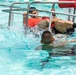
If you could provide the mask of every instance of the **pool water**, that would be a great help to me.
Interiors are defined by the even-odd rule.
[[[4,9],[9,7],[6,7],[0,6],[0,75],[75,75],[76,73],[76,56],[63,56],[51,57],[48,62],[43,66],[45,67],[42,67],[42,62],[40,61],[45,60],[46,60],[49,55],[47,51],[37,50],[35,50],[36,47],[40,45],[41,45],[40,40],[40,34],[42,33],[35,32],[35,33],[30,31],[32,30],[28,29],[27,30],[27,34],[25,34],[25,32],[24,28],[22,24],[22,15],[16,14],[15,14],[13,26],[12,24],[8,29],[8,16],[9,14],[1,11]],[[73,35],[68,38],[72,39],[70,38],[76,38],[76,33],[75,31]],[[46,5],[46,9],[49,9],[50,11],[50,6],[48,5]],[[62,9],[60,9],[56,7],[56,10],[65,11]],[[44,6],[39,6],[39,8],[41,8],[45,9]],[[6,4],[10,5],[12,3],[7,2]],[[0,2],[1,4],[5,4],[5,2]],[[68,17],[66,16],[64,16],[63,19]],[[46,13],[44,13],[45,16],[45,14],[49,15]],[[43,15],[42,12],[41,15]],[[74,45],[76,45],[75,42]],[[59,14],[58,16],[60,16]],[[72,47],[72,44],[71,45]]]

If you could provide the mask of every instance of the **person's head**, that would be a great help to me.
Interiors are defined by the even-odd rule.
[[[38,12],[36,8],[34,7],[30,7],[29,10],[30,8],[29,13],[31,14],[38,15]],[[34,18],[37,16],[30,16]]]
[[[41,37],[41,42],[45,44],[49,44],[53,42],[54,40],[52,33],[49,31],[44,31]]]
[[[44,30],[48,30],[49,26],[49,24],[47,20],[43,20],[39,22],[37,26],[42,29]]]

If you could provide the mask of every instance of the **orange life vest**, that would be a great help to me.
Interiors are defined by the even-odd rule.
[[[33,27],[37,25],[40,21],[48,19],[49,19],[51,18],[45,16],[43,17],[41,18],[43,19],[35,18],[29,18],[28,21],[28,25],[29,27]],[[52,29],[55,25],[53,22],[51,25],[51,27]],[[26,24],[26,21],[23,23]]]
[[[37,25],[41,20],[42,19],[33,18],[29,18],[28,21],[28,25],[29,27],[33,27]],[[23,23],[26,24],[26,22]]]

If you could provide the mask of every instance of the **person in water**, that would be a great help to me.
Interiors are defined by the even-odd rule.
[[[46,60],[42,60],[42,69],[44,67],[46,63],[50,60],[52,56],[68,56],[75,55],[75,49],[70,47],[66,47],[67,44],[71,42],[76,42],[76,39],[68,40],[63,40],[63,42],[61,38],[61,40],[55,40],[55,39],[51,32],[49,31],[44,31],[41,36],[41,41],[42,45],[37,47],[37,48],[34,49],[37,50],[43,50],[47,51],[49,55]]]
[[[74,32],[74,28],[76,28],[76,23],[70,21],[64,20],[62,20],[56,17],[56,16],[53,12],[53,17],[51,25],[51,28],[49,29],[53,29],[52,30],[55,34],[62,33],[62,34],[69,33],[67,34]],[[31,10],[29,10],[29,13],[34,15],[31,15],[29,19],[28,20],[28,25],[29,27],[33,27],[38,26],[40,28],[45,29],[43,30],[48,30],[49,24],[49,22],[50,18],[48,17],[44,17],[46,16],[41,17],[37,16],[38,14],[38,12],[36,8],[34,7],[30,7]],[[26,17],[27,13],[25,12],[23,15],[23,21],[25,27],[26,25]],[[55,11],[54,7],[53,6],[52,11]]]
[[[62,40],[64,41],[60,40],[55,40],[55,39],[50,31],[44,31],[41,37],[41,40],[42,46],[37,47],[36,50],[47,50],[49,54],[51,54],[49,53],[53,50],[52,49],[56,48],[61,49],[59,48],[63,49],[62,48],[64,49],[64,47],[66,51],[68,49],[65,47],[68,43],[72,42],[76,42],[76,39],[68,40]],[[70,51],[70,47],[68,50]],[[71,49],[71,51],[72,51],[72,50]]]

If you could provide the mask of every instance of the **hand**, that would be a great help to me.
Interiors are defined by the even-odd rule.
[[[24,12],[23,15],[26,15],[27,13],[28,12]]]
[[[53,9],[52,7],[51,11],[55,11],[54,7]],[[51,14],[54,16],[56,16],[56,14],[54,13]]]
[[[27,14],[27,12],[24,12],[23,14],[24,18]]]
[[[24,12],[23,14],[23,18],[26,19],[27,12]]]
[[[55,11],[54,7],[53,9],[52,7],[51,11]]]

